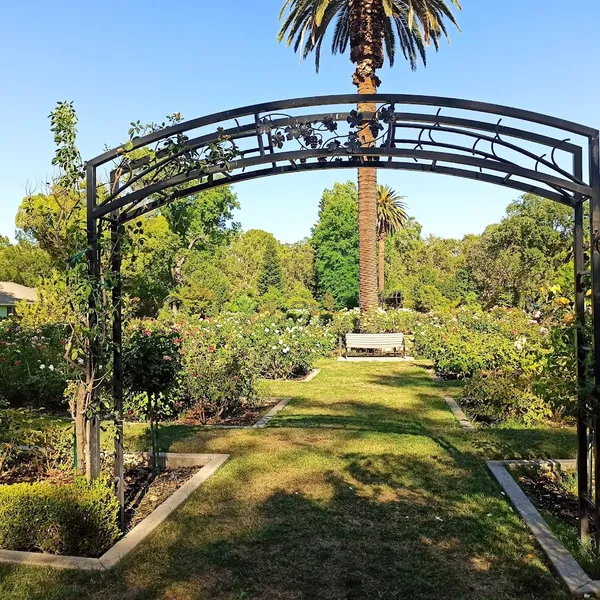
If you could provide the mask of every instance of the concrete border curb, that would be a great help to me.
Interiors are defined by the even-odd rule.
[[[95,570],[109,570],[115,566],[130,553],[164,521],[174,511],[195,491],[217,471],[229,458],[229,454],[196,454],[160,453],[165,465],[176,467],[203,466],[199,471],[107,551],[99,558],[55,555],[21,551],[0,550],[0,563],[49,567],[64,569]]]
[[[562,543],[552,532],[543,518],[505,467],[505,465],[537,465],[546,464],[564,466],[570,466],[576,462],[572,460],[511,460],[509,461],[487,461],[488,468],[503,490],[516,510],[525,521],[550,562],[571,593],[575,597],[598,597],[600,593],[600,581],[593,580],[588,576]]]
[[[308,382],[315,378],[321,371],[321,369],[319,368],[315,368],[310,371],[305,377],[299,380],[301,382]]]
[[[445,396],[444,399],[446,403],[455,417],[458,421],[461,428],[468,430],[472,430],[476,428],[475,427],[455,400],[449,396]]]
[[[282,398],[280,402],[276,405],[265,415],[256,423],[249,428],[262,428],[266,427],[270,420],[286,406],[292,399],[290,396],[286,398]]]

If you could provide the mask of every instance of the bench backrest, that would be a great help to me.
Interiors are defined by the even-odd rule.
[[[400,348],[404,346],[404,334],[400,333],[366,334],[347,333],[346,336],[346,348],[371,349]]]

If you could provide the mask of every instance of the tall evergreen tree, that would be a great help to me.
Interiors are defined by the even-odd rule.
[[[274,288],[280,291],[283,291],[283,273],[281,261],[277,249],[276,244],[273,240],[269,240],[265,248],[258,281],[258,286],[259,294],[263,295],[269,291],[269,289]]]
[[[323,299],[329,294],[333,296],[335,308],[353,307],[357,305],[359,288],[358,252],[359,248],[356,222],[358,214],[358,193],[356,185],[352,181],[343,184],[335,183],[333,189],[324,191],[320,204],[319,219],[313,230],[312,244],[315,250],[315,273],[317,293]]]

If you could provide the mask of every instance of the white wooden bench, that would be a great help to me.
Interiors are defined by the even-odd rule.
[[[354,350],[378,350],[391,352],[395,354],[400,354],[403,358],[406,354],[404,334],[400,333],[384,333],[380,334],[354,333],[346,333],[345,355],[347,359],[348,352]]]

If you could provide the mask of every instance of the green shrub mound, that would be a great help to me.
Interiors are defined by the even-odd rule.
[[[551,416],[551,411],[547,402],[532,391],[532,374],[525,374],[506,369],[488,373],[477,374],[467,381],[464,390],[464,398],[462,402],[468,413],[485,422],[491,423],[514,420],[523,422],[528,425],[534,425]]]
[[[0,485],[0,548],[12,550],[33,551],[55,554],[98,557],[113,545],[120,535],[118,524],[119,503],[106,482],[100,480],[90,485],[81,479],[72,484],[60,485],[42,482]]]

